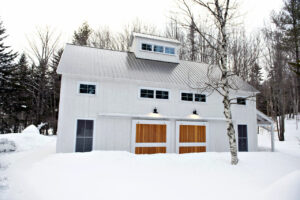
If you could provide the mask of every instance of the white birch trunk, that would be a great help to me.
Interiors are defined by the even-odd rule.
[[[233,125],[231,109],[231,104],[229,94],[230,88],[229,77],[230,67],[228,61],[228,52],[226,25],[226,17],[224,18],[219,20],[220,23],[221,39],[222,42],[218,49],[220,54],[219,65],[220,68],[222,73],[221,80],[221,88],[223,91],[223,96],[224,114],[227,121],[227,134],[229,139],[229,143],[231,156],[231,164],[235,166],[238,162],[237,147],[235,134],[235,130]]]

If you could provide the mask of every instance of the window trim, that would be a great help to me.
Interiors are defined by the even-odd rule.
[[[154,43],[153,48],[153,52],[158,53],[164,53],[165,47],[166,46],[155,44]],[[156,51],[154,50],[155,48],[155,46],[160,47],[162,47],[162,52]],[[173,55],[174,55],[174,54],[173,53]]]
[[[141,41],[139,46],[139,50],[143,52],[146,52],[151,53],[164,55],[169,56],[177,56],[176,52],[177,48],[176,47],[166,46],[159,44],[151,42],[145,42]],[[142,48],[142,44],[145,44],[152,45],[152,51],[144,50]],[[163,52],[158,52],[154,51],[154,48],[155,44],[157,46],[162,46],[163,48]],[[165,53],[165,49],[166,47],[170,48],[174,48],[174,54]]]
[[[98,94],[98,86],[97,82],[90,82],[82,81],[78,81],[77,84],[77,93],[78,95],[91,96],[97,96]],[[95,85],[95,94],[84,93],[80,93],[80,86],[81,84],[90,85]]]
[[[239,105],[243,106],[247,106],[247,98],[243,96],[240,96],[236,97],[236,104]],[[238,103],[238,99],[241,98],[245,100],[245,104],[242,104]]]
[[[142,51],[151,52],[155,51],[154,50],[154,45],[150,43],[142,42],[141,43],[141,47],[140,47]],[[145,51],[142,47],[144,45],[143,44],[152,46],[151,47],[151,51],[147,50],[147,47]]]
[[[181,91],[180,94],[180,100],[184,102],[194,102],[194,93],[193,92]],[[182,94],[185,93],[192,94],[192,101],[182,100]]]
[[[176,49],[174,47],[166,46],[164,48],[164,54],[171,55],[175,55],[176,53]],[[172,49],[174,49],[174,54],[168,53],[166,53],[166,50],[167,48]]]
[[[249,152],[249,139],[248,124],[246,123],[237,123],[235,128],[236,132],[237,144],[237,148],[238,152]],[[247,138],[247,151],[240,151],[239,148],[239,134],[238,129],[239,125],[246,126],[246,131],[247,135],[246,140]],[[244,136],[243,138],[245,138]]]
[[[142,99],[155,99],[156,98],[156,94],[154,93],[157,92],[153,89],[145,88],[140,88],[139,91],[139,97]],[[153,91],[153,98],[147,97],[142,97],[141,94],[142,94],[141,90],[149,90]]]
[[[207,101],[206,102],[207,98],[207,95],[202,93],[195,93],[193,94],[194,96],[194,102],[206,103]],[[205,101],[196,101],[196,94],[199,95],[204,95],[205,97]]]
[[[81,117],[77,117],[75,118],[74,129],[74,137],[73,141],[74,143],[73,148],[73,152],[75,153],[79,153],[77,152],[76,152],[76,148],[77,132],[77,126],[78,120],[92,120],[93,122],[93,139],[92,150],[93,152],[96,148],[96,144],[95,146],[96,140],[96,118],[91,118]]]
[[[165,101],[170,100],[170,95],[171,97],[170,93],[171,95],[170,89],[160,88],[144,87],[139,87],[138,90],[138,99],[145,100],[158,100]],[[141,97],[141,91],[142,89],[153,90],[154,92],[154,98],[145,98]],[[168,93],[168,99],[157,99],[156,96],[156,90],[163,91],[167,91]]]
[[[199,105],[202,104],[206,104],[208,99],[207,97],[207,93],[201,93],[190,91],[184,90],[180,90],[180,94],[179,99],[180,102],[193,103],[199,103]],[[182,93],[192,93],[193,95],[193,101],[188,101],[182,100]],[[195,101],[195,94],[202,94],[206,96],[206,101],[204,102],[199,101]]]

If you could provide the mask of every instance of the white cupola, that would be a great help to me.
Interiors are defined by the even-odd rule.
[[[133,33],[131,39],[130,51],[134,53],[136,57],[137,58],[153,60],[161,61],[166,62],[179,63],[179,52],[180,42],[177,40],[163,37],[144,34],[138,33]]]

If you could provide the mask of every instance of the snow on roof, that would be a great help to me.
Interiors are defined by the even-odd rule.
[[[173,43],[180,44],[180,42],[178,40],[165,37],[153,35],[146,34],[133,32],[133,37],[138,37],[150,39],[164,41]]]
[[[203,63],[193,62],[180,60],[179,63],[173,63],[136,58],[133,52],[125,52],[101,49],[97,48],[67,44],[64,51],[57,70],[58,74],[84,75],[94,77],[132,80],[136,80],[150,82],[166,83],[197,88],[204,87],[208,81],[207,72],[210,65]],[[253,87],[240,79],[236,75],[233,79],[234,83],[239,86],[239,90],[250,92],[258,92]],[[214,73],[215,76],[219,76],[219,73]]]

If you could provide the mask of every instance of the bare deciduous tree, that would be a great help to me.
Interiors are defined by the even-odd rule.
[[[213,49],[216,54],[217,68],[220,73],[218,77],[209,75],[214,73],[208,73],[209,81],[206,83],[207,87],[216,91],[223,97],[224,115],[227,121],[227,134],[229,139],[229,143],[231,156],[231,162],[234,166],[238,163],[237,146],[235,135],[235,131],[232,119],[231,105],[234,99],[230,97],[231,90],[237,90],[238,88],[234,83],[232,78],[234,74],[232,70],[232,66],[230,65],[229,34],[229,24],[233,19],[234,15],[234,11],[237,5],[229,0],[206,0],[208,1],[200,0],[180,0],[181,4],[180,8],[184,13],[185,18],[185,22],[192,21],[194,25],[194,29],[205,41],[210,48]],[[196,21],[194,17],[193,9],[195,6],[199,6],[207,11],[211,17],[216,33],[217,34],[211,34],[201,30]],[[187,26],[192,23],[184,23],[183,21],[183,25]]]

